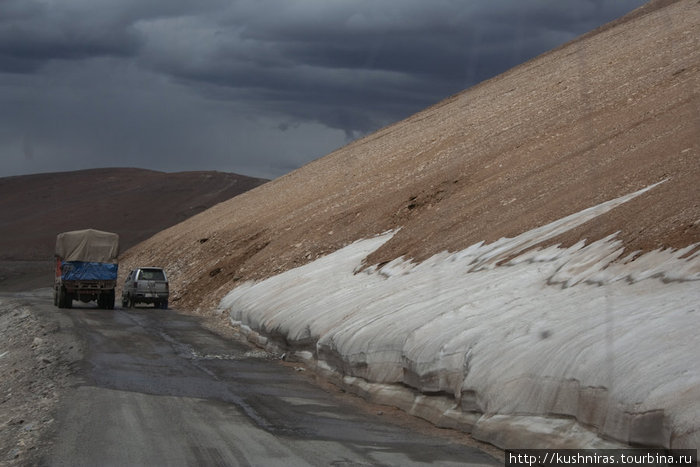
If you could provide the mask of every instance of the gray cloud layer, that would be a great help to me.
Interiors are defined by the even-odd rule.
[[[353,139],[410,114],[609,21],[644,3],[639,0],[506,1],[410,0],[399,1],[227,0],[186,1],[182,0],[0,0],[0,175],[103,166],[134,166],[170,170],[219,169],[275,178]]]

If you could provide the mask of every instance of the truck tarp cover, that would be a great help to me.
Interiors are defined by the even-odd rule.
[[[119,238],[118,234],[91,229],[72,231],[58,234],[56,242],[56,254],[62,261],[74,261],[116,263],[119,252]]]
[[[73,280],[85,281],[92,280],[116,280],[118,272],[118,265],[113,263],[95,262],[88,262],[72,261],[72,262],[62,262],[62,279],[66,281]]]

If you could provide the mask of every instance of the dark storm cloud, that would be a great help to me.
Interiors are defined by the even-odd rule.
[[[0,71],[21,71],[28,72],[35,71],[48,61],[57,59],[76,60],[102,56],[134,56],[138,51],[141,40],[134,26],[140,20],[201,12],[214,2],[200,2],[195,10],[184,1],[150,2],[127,0],[114,1],[108,0],[69,0],[54,2],[35,0],[1,0],[0,5]]]
[[[644,3],[640,0],[551,2],[542,0],[510,1],[405,0],[401,1],[229,0],[60,0],[0,0],[0,153],[16,152],[26,156],[2,167],[2,171],[17,172],[81,165],[132,165],[166,169],[217,168],[224,170],[247,170],[255,175],[274,176],[322,155],[346,141],[404,117],[588,31]]]
[[[160,40],[176,37],[189,29],[193,36],[205,39],[205,45],[185,46],[182,54],[165,54],[155,38],[148,43],[154,47],[149,50],[161,71],[189,81],[239,89],[250,99],[260,100],[273,109],[294,117],[314,120],[349,133],[363,133],[407,115],[575,37],[639,5],[640,1],[598,2],[526,2],[497,1],[485,2],[426,1],[378,2],[295,2],[267,0],[235,3],[206,26],[198,22],[164,21],[150,29],[144,25],[144,35],[160,34]]]

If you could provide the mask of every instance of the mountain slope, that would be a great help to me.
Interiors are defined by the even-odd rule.
[[[549,242],[570,245],[583,238],[594,241],[617,231],[627,251],[649,251],[662,246],[680,248],[700,241],[700,143],[699,6],[690,0],[673,3],[658,2],[577,41],[546,54],[345,147],[298,170],[154,236],[125,255],[125,263],[161,264],[171,269],[175,288],[184,305],[212,309],[226,292],[241,280],[265,278],[308,262],[356,240],[399,228],[397,235],[367,258],[367,264],[381,264],[402,256],[421,261],[442,250],[457,251],[475,243],[511,237],[599,203],[668,179],[662,186]]]

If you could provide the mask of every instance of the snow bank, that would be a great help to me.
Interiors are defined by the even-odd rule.
[[[454,254],[441,253],[417,265],[403,259],[359,272],[364,258],[393,236],[389,233],[357,242],[314,262],[260,282],[240,284],[220,304],[263,345],[269,339],[314,356],[317,367],[374,401],[395,405],[442,425],[462,429],[504,448],[570,446],[610,446],[603,439],[629,444],[673,448],[699,448],[700,440],[700,254],[691,247],[680,251],[660,250],[640,255],[626,254],[614,235],[586,245],[583,241],[569,248],[532,248],[539,243],[575,227],[655,187],[650,187],[580,212],[512,238],[505,238],[488,245],[480,243]]]

